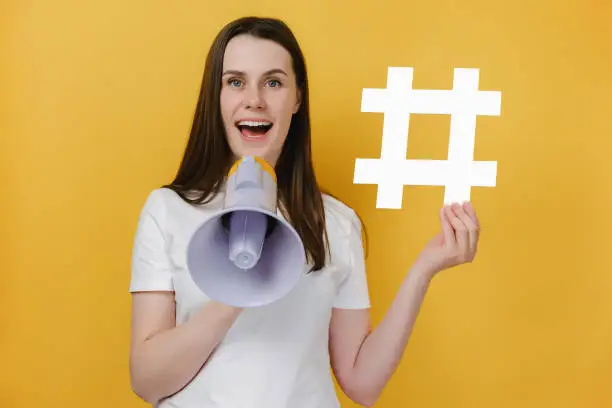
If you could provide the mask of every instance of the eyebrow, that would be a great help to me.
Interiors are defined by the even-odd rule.
[[[245,76],[246,75],[244,72],[235,70],[227,70],[225,71],[224,71],[222,76],[231,75],[241,76]],[[281,74],[287,76],[288,76],[286,72],[284,70],[280,69],[272,69],[265,72],[264,75]]]

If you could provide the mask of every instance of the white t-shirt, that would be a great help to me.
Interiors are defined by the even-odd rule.
[[[322,270],[304,274],[296,287],[283,298],[269,305],[244,310],[205,365],[186,387],[175,394],[159,402],[158,408],[334,408],[339,406],[333,383],[328,349],[329,327],[332,308],[370,308],[361,237],[361,225],[354,211],[334,198],[324,194],[323,198],[331,250],[331,261]],[[221,194],[208,204],[197,206],[186,203],[173,191],[161,188],[152,191],[145,203],[140,216],[134,243],[131,274],[130,291],[174,291],[176,306],[176,323],[180,324],[186,321],[210,299],[194,285],[186,267],[186,249],[189,238],[199,224],[223,206]],[[304,270],[311,269],[306,264]]]

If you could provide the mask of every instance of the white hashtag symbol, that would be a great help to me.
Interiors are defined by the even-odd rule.
[[[387,89],[363,89],[361,111],[368,112],[384,113],[381,154],[379,159],[355,159],[354,184],[378,184],[376,208],[401,209],[404,185],[429,185],[445,187],[444,203],[469,201],[472,186],[494,187],[496,183],[497,161],[474,161],[476,115],[500,115],[501,103],[501,91],[478,91],[479,69],[454,69],[453,90],[412,90],[413,67],[388,67]],[[451,114],[449,147],[447,160],[406,160],[410,114]]]

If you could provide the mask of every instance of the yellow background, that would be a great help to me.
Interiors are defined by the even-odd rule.
[[[612,272],[611,233],[612,169],[611,74],[612,5],[601,0],[429,1],[258,1],[4,1],[1,6],[0,95],[1,272],[0,299],[0,406],[8,408],[53,407],[144,407],[131,391],[128,379],[129,299],[128,291],[131,245],[139,211],[149,191],[172,178],[184,147],[208,47],[217,31],[230,19],[249,14],[283,17],[294,30],[306,53],[311,83],[316,166],[321,183],[360,212],[369,230],[369,277],[375,325],[382,318],[413,259],[438,227],[437,210],[443,199],[442,187],[405,187],[403,210],[376,210],[376,187],[351,184],[356,157],[379,157],[382,114],[359,112],[362,88],[384,88],[388,66],[414,66],[414,88],[450,88],[453,67],[481,68],[480,89],[502,91],[502,116],[478,118],[475,159],[498,161],[497,188],[473,188],[472,198],[484,228],[477,262],[444,272],[432,284],[402,364],[376,406],[391,408],[607,407],[612,405]],[[412,116],[408,157],[444,159],[448,140],[448,116]],[[343,407],[355,407],[342,395]]]

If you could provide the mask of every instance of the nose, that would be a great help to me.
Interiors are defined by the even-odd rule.
[[[262,96],[259,88],[255,86],[245,88],[244,99],[244,103],[246,108],[253,109],[264,109],[265,102]]]

